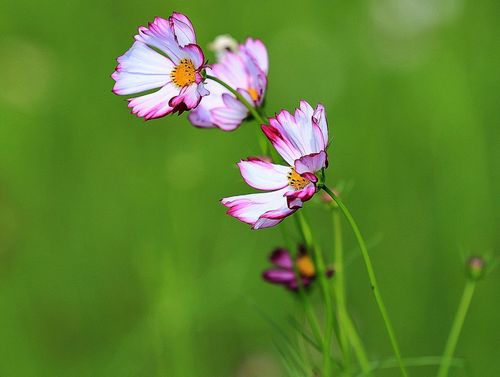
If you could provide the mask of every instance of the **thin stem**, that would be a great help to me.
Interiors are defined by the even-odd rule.
[[[334,288],[336,292],[338,316],[340,324],[340,332],[339,336],[344,355],[347,372],[349,375],[350,355],[349,341],[351,343],[361,368],[363,375],[371,375],[371,366],[367,356],[362,342],[351,320],[347,310],[345,295],[345,281],[343,257],[343,246],[340,214],[336,207],[331,210],[333,214],[334,242],[335,272],[335,281]]]
[[[343,254],[343,246],[341,228],[340,219],[338,211],[332,211],[333,217],[334,245],[334,253],[335,283],[333,284],[336,297],[337,310],[338,320],[340,324],[339,329],[339,335],[340,343],[344,356],[347,373],[349,373],[350,357],[350,352],[349,343],[346,332],[344,314],[346,311],[345,288],[344,281]]]
[[[314,258],[317,272],[320,282],[325,308],[326,326],[325,335],[323,341],[323,370],[324,376],[329,376],[331,371],[331,347],[334,323],[332,302],[326,275],[326,268],[322,253],[319,247],[314,244],[314,239],[309,225],[303,213],[299,212],[297,215],[299,228],[303,236],[308,251],[314,253]]]
[[[404,359],[405,365],[409,367],[438,366],[442,364],[443,358],[439,356],[420,356],[422,357],[406,358]],[[372,365],[371,370],[387,369],[394,368],[398,368],[400,363],[395,359],[388,359],[386,360],[378,361],[374,361],[370,364]],[[456,367],[463,367],[463,361],[455,358],[451,360],[451,366]],[[362,377],[366,374],[361,373],[356,376],[358,377]]]
[[[267,122],[259,113],[254,106],[253,106],[248,102],[244,96],[239,93],[239,92],[223,81],[216,77],[215,76],[207,75],[206,78],[214,81],[225,87],[227,89],[247,108],[254,118],[260,122],[262,124],[266,124]]]
[[[343,213],[350,225],[354,233],[360,248],[364,261],[373,293],[384,322],[394,353],[398,361],[401,373],[404,377],[409,377],[401,356],[399,345],[396,339],[393,327],[388,315],[383,299],[379,290],[378,285],[372,263],[365,242],[355,221],[351,214],[340,198],[335,195],[329,188],[324,185],[320,187],[329,194],[337,204]]]
[[[361,368],[362,373],[364,376],[368,376],[372,374],[371,371],[372,370],[370,362],[367,356],[362,342],[350,317],[346,311],[343,316],[345,327],[347,333],[351,344],[353,348]]]
[[[265,118],[261,113],[258,108],[254,107],[243,95],[226,83],[215,76],[207,75],[206,78],[214,81],[225,87],[227,89],[246,107],[258,123],[262,124],[266,124],[267,122]],[[263,154],[267,156],[271,156],[271,152],[269,145],[265,136],[259,131],[259,143]]]
[[[298,283],[298,287],[299,295],[303,304],[305,313],[311,328],[314,338],[317,343],[322,345],[322,349],[324,349],[323,340],[321,334],[321,329],[317,318],[314,312],[313,308],[305,291],[302,282],[299,271],[295,271],[296,278]]]
[[[440,377],[446,377],[452,361],[453,354],[455,350],[467,312],[469,308],[474,292],[476,284],[476,280],[470,279],[466,283],[456,315],[446,343],[443,355],[443,361],[440,366],[437,376]]]

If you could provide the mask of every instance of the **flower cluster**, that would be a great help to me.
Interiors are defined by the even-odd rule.
[[[111,77],[115,80],[114,93],[121,95],[139,95],[128,99],[132,113],[147,120],[190,110],[188,118],[194,126],[202,128],[216,128],[226,131],[235,130],[256,109],[260,109],[265,98],[269,65],[266,47],[260,40],[249,38],[241,45],[226,35],[218,38],[213,45],[217,58],[217,63],[208,66],[201,48],[197,43],[193,25],[187,16],[175,12],[167,19],[158,17],[146,27],[141,26],[131,48],[123,55],[117,59],[119,63]],[[285,164],[272,163],[268,158],[250,157],[239,162],[238,166],[244,179],[251,187],[265,192],[228,197],[220,200],[228,209],[228,214],[258,229],[274,226],[299,209],[318,191],[318,184],[328,164],[327,150],[329,142],[326,113],[322,104],[313,109],[306,101],[301,101],[298,109],[292,114],[285,110],[261,124],[262,131],[282,158]],[[149,94],[145,92],[157,89]]]

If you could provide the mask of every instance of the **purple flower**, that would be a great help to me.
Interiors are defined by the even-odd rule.
[[[306,249],[301,245],[299,248],[295,261],[288,250],[284,248],[278,248],[273,251],[269,259],[270,261],[275,267],[265,270],[262,275],[265,280],[273,284],[283,285],[288,289],[294,291],[298,290],[298,283],[294,269],[294,264],[297,271],[301,278],[303,287],[306,288],[316,279],[316,270],[313,262]],[[329,279],[333,274],[333,269],[329,268],[326,272],[326,275]]]

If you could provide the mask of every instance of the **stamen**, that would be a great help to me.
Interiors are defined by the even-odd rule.
[[[297,258],[297,262],[296,260],[297,267],[301,275],[305,277],[314,277],[316,272],[315,269],[314,265],[310,257],[306,254],[307,255],[299,255]]]
[[[259,95],[258,91],[254,88],[250,88],[247,90],[250,95],[251,99],[255,102],[259,99]]]
[[[298,174],[293,167],[287,175],[288,181],[290,186],[296,190],[300,190],[306,187],[310,182],[309,180],[303,177],[299,174]]]
[[[189,86],[196,81],[196,70],[193,63],[190,59],[182,59],[178,65],[172,70],[171,74],[172,82],[179,87]]]

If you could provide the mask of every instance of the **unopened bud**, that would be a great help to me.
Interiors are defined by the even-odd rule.
[[[474,256],[470,257],[467,263],[467,271],[470,278],[474,280],[478,280],[484,276],[485,268],[485,262],[483,258],[478,256]]]

